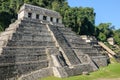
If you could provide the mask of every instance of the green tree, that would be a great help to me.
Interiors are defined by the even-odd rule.
[[[56,11],[60,11],[59,7],[60,9],[60,5],[58,1],[54,1],[53,3],[52,1],[52,10]]]
[[[0,12],[0,23],[3,29],[7,28],[11,22],[11,20],[13,17],[13,15],[8,12]]]
[[[66,27],[71,27],[73,31],[74,31],[78,34],[83,35],[94,35],[95,28],[94,23],[94,19],[95,17],[93,8],[84,8],[80,7],[80,8],[75,7],[73,8],[66,8],[66,10],[64,10],[63,21]]]
[[[3,31],[3,28],[0,24],[0,32]]]
[[[97,33],[96,34],[98,35],[98,39],[104,41],[106,41],[107,37],[108,38],[113,36],[113,30],[110,28],[111,24],[112,23],[100,23],[97,27],[97,32],[96,30]],[[106,38],[104,38],[105,40],[99,39],[102,38],[101,36],[101,32],[103,36],[103,33]]]
[[[120,29],[116,30],[114,33],[114,37],[115,43],[119,45],[120,47]]]
[[[101,32],[100,32],[98,36],[98,38],[99,40],[104,42],[105,40],[106,42],[106,38],[107,39],[105,34]]]

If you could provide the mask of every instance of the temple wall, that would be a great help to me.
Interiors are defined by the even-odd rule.
[[[62,19],[59,13],[56,12],[51,10],[41,8],[40,6],[39,8],[36,6],[31,6],[27,4],[23,5],[23,6],[18,13],[18,19],[28,18],[41,20],[46,21],[47,21],[55,23],[62,23]],[[44,16],[46,16],[46,19],[44,19]],[[31,15],[28,14],[31,13]],[[51,19],[52,17],[52,21]],[[24,8],[24,6],[25,6],[25,7]],[[37,18],[37,16],[38,16],[38,17]]]

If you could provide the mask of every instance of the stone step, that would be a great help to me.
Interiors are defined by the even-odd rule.
[[[60,27],[65,27],[64,24],[60,23],[52,22],[53,23],[49,22],[51,23],[47,25],[51,26],[49,25],[54,25]]]
[[[32,20],[33,21],[25,20],[21,20],[22,25],[23,24],[25,24],[36,25],[34,24],[41,25],[46,25],[40,22],[42,21],[37,22]]]
[[[88,52],[84,54],[88,54],[90,56],[101,56],[101,53],[92,53]]]
[[[82,48],[81,51],[83,51],[85,53],[90,53],[88,52],[93,53],[98,53],[98,51],[96,49],[92,48]],[[79,47],[78,49],[80,49]]]
[[[27,54],[25,55],[30,54],[36,54],[34,53],[39,54],[45,53],[46,49],[45,47],[3,47],[3,49],[1,50],[3,50],[2,54],[8,54],[12,55],[19,54]]]
[[[87,44],[87,45],[82,43],[76,44],[78,43],[69,43],[71,44],[71,47],[75,48],[73,47],[84,48],[93,48],[91,46]]]
[[[23,62],[9,63],[1,63],[0,66],[1,67],[3,68],[0,68],[0,73],[2,74],[6,74],[6,73],[10,75],[11,72],[11,75],[15,73],[17,74],[21,74],[19,75],[24,74],[29,73],[29,72],[37,70],[48,67],[48,60],[43,60],[39,61],[33,61]]]
[[[38,23],[34,22],[36,23],[32,22],[28,22],[28,23],[21,21],[20,25],[27,26],[34,26],[38,27],[43,26],[41,27],[46,26],[46,24]]]
[[[26,24],[28,25],[22,24],[20,24],[18,28],[20,29],[31,30],[47,30],[47,29],[46,25],[40,25],[34,24],[36,25],[32,25]]]
[[[50,47],[55,46],[55,42],[51,41],[14,41],[10,40],[7,44],[6,46],[12,46],[10,47],[14,46],[12,47],[17,46],[22,47],[29,46],[33,47],[31,46],[35,47],[34,46],[38,47],[36,46],[41,47],[39,46],[47,47],[45,46]]]
[[[65,34],[69,34],[73,35],[73,34],[77,35],[75,32],[68,28],[63,29],[65,28],[58,28],[61,33]]]
[[[75,35],[63,35],[67,38],[72,39],[76,39],[84,41],[84,40],[79,37]]]
[[[14,63],[16,62],[13,62],[9,63],[11,62],[6,63],[2,63],[1,62],[0,67],[4,66],[13,65],[19,65],[30,64],[28,65],[33,64],[40,63],[44,63],[47,62],[48,64],[48,60],[40,60],[36,61],[30,61],[22,62],[18,62]],[[44,65],[45,64],[43,64],[43,65]]]
[[[37,80],[45,77],[52,76],[53,76],[53,68],[52,67],[49,67],[45,68],[38,70],[32,72],[21,76],[21,77],[17,79],[19,80]]]
[[[23,24],[27,24],[36,25],[34,24],[41,25],[41,24],[44,25],[46,24],[43,24],[42,24],[40,20],[33,19],[35,20],[31,19],[33,20],[30,20],[26,19],[28,20],[23,19],[25,20],[21,20],[22,25]]]
[[[83,40],[83,39],[76,35],[64,35],[64,37],[68,40],[78,41],[81,42],[85,42],[85,40]]]
[[[74,47],[71,49],[79,49],[92,51],[95,50],[93,51],[97,51],[97,49],[93,48],[90,46],[86,46],[82,47],[81,45],[81,47],[77,46],[79,47]]]
[[[34,34],[37,33],[35,34],[39,33],[37,34],[42,33],[46,34],[50,32],[47,30],[27,30],[18,28],[16,31],[17,34],[17,32],[20,33],[28,33],[32,34],[30,33]]]
[[[23,18],[25,19],[20,22],[25,23],[38,24],[55,24],[53,25],[63,26],[63,24],[59,23],[61,24],[57,23],[52,22],[52,23],[49,21],[42,20],[34,19],[30,19],[26,18],[28,19]]]
[[[46,36],[50,37],[51,36],[49,32],[46,33],[42,32],[35,32],[37,33],[33,32],[34,33],[26,32],[15,32],[17,33],[13,33],[13,35],[20,36],[40,36],[45,37],[43,36],[47,37]]]
[[[64,32],[60,31],[64,36],[77,36],[77,34],[73,32],[67,31],[69,32],[66,32],[62,31]]]
[[[57,28],[59,30],[57,31],[64,32],[75,33],[70,29],[72,28],[63,27],[51,25],[50,24],[50,28],[52,26],[53,28]]]
[[[47,54],[36,54],[38,55],[34,54],[36,55],[32,54],[34,55],[27,54],[29,55],[23,54],[25,55],[20,55],[14,54],[16,55],[1,55],[0,58],[0,63],[6,63],[10,62],[8,63],[19,62],[23,62],[32,61],[45,60],[47,59]]]
[[[82,48],[91,48],[93,47],[88,44],[82,43],[70,43],[71,45],[71,47],[75,47]]]
[[[13,54],[13,56],[17,55],[19,56],[26,55],[24,56],[28,55],[30,56],[37,55],[46,55],[46,51],[45,50],[33,51],[28,50],[19,52],[19,50],[5,50],[7,51],[3,50],[3,52],[1,56],[4,55],[8,56],[12,56]]]
[[[37,70],[48,67],[49,65],[49,61],[47,60],[43,60],[45,61],[41,61],[31,62],[27,64],[18,65],[18,72],[22,74],[29,73],[29,72]]]
[[[75,50],[79,52],[81,52],[81,51],[86,54],[98,54],[99,53],[96,49],[92,49],[88,48],[89,49],[85,48],[73,48],[73,50]]]
[[[22,41],[20,40],[25,41],[53,41],[53,38],[51,36],[47,35],[46,36],[44,35],[32,35],[32,36],[29,34],[20,35],[16,34],[13,34],[12,39],[13,40],[18,41]]]
[[[36,32],[38,31],[34,31],[30,30],[32,31],[24,31],[20,32],[22,31],[17,31],[16,34],[24,34],[37,35],[46,35],[44,36],[49,35],[50,35],[50,31],[40,31]]]
[[[41,48],[43,47],[39,48],[41,47],[37,48],[39,47],[35,48],[34,47],[28,48],[26,47],[22,48],[24,47],[20,48],[16,48],[6,47],[4,49],[3,47],[0,51],[2,51],[1,54],[2,55],[9,55],[7,56],[12,55],[42,55],[46,54],[46,51],[45,47]],[[51,48],[56,48],[54,47],[48,47]]]
[[[56,27],[61,31],[63,31],[68,32],[68,31],[72,32],[71,28],[63,27]]]
[[[38,32],[49,31],[47,29],[41,28],[43,29],[37,28],[32,28],[34,29],[27,27],[29,28],[25,27],[27,28],[17,28],[16,31],[23,32],[28,31],[33,32],[31,31],[36,32],[34,31]]]
[[[81,43],[88,44],[83,40],[78,38],[66,37],[65,36],[66,40],[68,40],[70,42],[76,43],[74,42]]]
[[[75,45],[86,45],[91,46],[85,42],[77,41],[71,41],[73,40],[69,41],[72,46],[72,44]]]

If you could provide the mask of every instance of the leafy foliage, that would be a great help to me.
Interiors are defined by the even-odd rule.
[[[0,32],[4,30],[3,29],[1,25],[0,26]]]
[[[96,32],[96,37],[97,35],[98,40],[102,41],[106,41],[107,39],[108,38],[113,36],[113,30],[110,28],[111,24],[112,23],[102,23],[98,25],[95,32]]]
[[[117,45],[118,44],[120,47],[120,29],[119,29],[115,31],[114,34],[114,39]]]
[[[94,28],[95,30],[94,23],[94,19],[95,17],[93,8],[87,8],[89,7],[85,8],[79,7],[80,8],[74,7],[76,8],[67,8],[69,9],[65,11],[65,15],[63,15],[63,19],[64,23],[66,26],[67,27],[71,27],[73,31],[74,31],[78,34],[87,35],[93,35],[94,33]]]
[[[105,34],[101,32],[100,31],[98,38],[99,40],[104,42],[105,40],[106,42],[106,38],[107,39]]]

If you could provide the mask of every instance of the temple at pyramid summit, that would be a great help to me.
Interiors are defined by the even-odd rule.
[[[36,80],[44,77],[53,76],[62,78],[72,76],[84,74],[95,71],[99,69],[99,67],[106,66],[108,65],[108,60],[107,56],[101,54],[100,50],[96,49],[96,48],[89,44],[78,35],[77,35],[69,28],[65,27],[62,23],[62,18],[60,14],[58,12],[39,7],[27,4],[24,4],[20,9],[18,13],[18,19],[13,23],[9,25],[9,26],[4,32],[0,33],[0,80]]]

